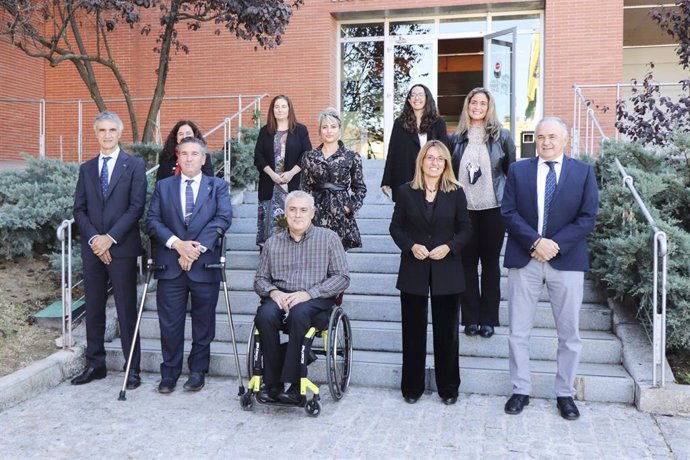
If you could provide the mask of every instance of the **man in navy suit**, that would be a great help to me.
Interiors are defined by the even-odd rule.
[[[106,354],[104,346],[104,336],[106,319],[107,281],[111,283],[117,312],[123,353],[128,357],[136,322],[137,310],[136,275],[136,259],[142,252],[138,222],[143,213],[146,199],[146,179],[144,162],[140,159],[130,156],[118,147],[124,124],[116,114],[104,111],[95,118],[94,128],[100,148],[100,154],[80,166],[74,201],[73,215],[81,237],[82,245],[81,252],[83,264],[86,304],[87,368],[70,383],[77,385],[84,384],[106,377]],[[137,388],[141,382],[139,374],[139,351],[136,347],[127,384],[128,389]]]
[[[155,240],[155,253],[156,263],[167,268],[155,274],[158,280],[157,301],[163,360],[160,367],[162,379],[157,390],[161,393],[172,393],[182,370],[185,321],[188,298],[191,294],[192,347],[188,360],[190,375],[183,388],[187,391],[198,391],[203,388],[210,361],[210,345],[215,335],[215,311],[219,293],[221,274],[218,269],[206,269],[204,264],[217,264],[221,257],[220,237],[230,227],[232,216],[228,184],[222,179],[202,175],[201,170],[206,158],[206,148],[203,140],[191,137],[183,139],[178,145],[181,174],[158,181],[150,205],[147,220],[147,229]]]
[[[501,209],[507,228],[508,236],[504,264],[509,270],[508,279],[509,319],[510,323],[509,354],[510,375],[513,388],[512,395],[505,405],[505,413],[518,414],[529,401],[529,395],[532,390],[529,365],[529,339],[539,295],[546,284],[555,320],[558,337],[557,368],[555,383],[557,406],[562,417],[571,420],[579,418],[579,412],[573,400],[575,393],[574,383],[581,349],[579,330],[579,316],[583,295],[584,272],[589,269],[586,239],[594,227],[598,208],[598,189],[592,166],[563,155],[568,136],[567,125],[558,117],[546,117],[536,125],[536,144],[538,157],[515,163],[510,168]]]

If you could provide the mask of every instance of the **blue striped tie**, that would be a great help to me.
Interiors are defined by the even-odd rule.
[[[544,236],[546,235],[548,220],[551,207],[557,184],[556,179],[556,175],[554,167],[557,162],[553,161],[548,161],[544,163],[549,167],[549,171],[546,177],[544,199],[544,206],[543,223],[541,235]]]
[[[193,193],[192,184],[195,181],[191,179],[186,180],[187,186],[186,184],[185,199],[185,213],[184,220],[186,225],[188,225],[190,219],[193,212],[194,204],[194,197]]]
[[[109,180],[108,177],[109,174],[107,162],[112,158],[106,156],[102,156],[103,164],[101,170],[100,177],[100,181],[101,191],[103,199],[105,199],[108,191]]]

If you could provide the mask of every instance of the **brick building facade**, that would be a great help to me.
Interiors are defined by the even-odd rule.
[[[541,114],[559,115],[571,123],[573,116],[573,84],[612,83],[622,80],[624,0],[539,1],[449,0],[306,0],[304,6],[295,12],[282,45],[272,50],[254,50],[255,43],[239,41],[229,34],[213,35],[214,26],[206,24],[197,32],[181,31],[182,41],[190,48],[190,54],[174,54],[166,88],[166,99],[161,110],[160,121],[163,138],[178,118],[196,119],[206,132],[239,109],[237,99],[207,100],[173,100],[177,97],[221,95],[269,95],[261,101],[264,114],[271,97],[281,93],[292,97],[299,120],[307,125],[314,143],[318,142],[315,119],[320,110],[332,105],[346,112],[362,105],[343,102],[350,83],[346,76],[348,63],[343,62],[348,40],[363,40],[347,34],[363,25],[380,27],[381,34],[366,32],[382,55],[372,57],[387,66],[394,62],[388,55],[397,45],[417,47],[419,62],[432,62],[431,69],[414,70],[400,82],[395,69],[385,69],[380,77],[384,86],[376,88],[376,136],[385,139],[395,114],[395,90],[413,83],[420,74],[426,77],[450,121],[456,117],[463,97],[443,73],[450,68],[445,65],[454,58],[460,67],[457,80],[463,80],[463,74],[481,81],[482,67],[470,68],[483,57],[482,37],[503,27],[517,24],[518,33],[527,34],[517,44],[518,70],[528,65],[537,34],[538,72],[536,109],[531,119],[524,116],[524,96],[530,77],[524,72],[517,78],[515,95],[520,114],[514,116],[517,130],[529,129]],[[96,108],[72,65],[64,63],[53,69],[43,61],[28,58],[0,40],[0,104],[6,124],[3,136],[0,160],[14,160],[22,150],[36,156],[39,148],[39,103],[7,102],[7,98],[46,100],[45,132],[46,156],[76,159],[78,110],[75,100],[83,100],[83,152],[87,159],[95,147],[90,124]],[[112,47],[135,98],[148,98],[153,93],[158,55],[152,52],[155,38],[121,27],[112,36]],[[101,69],[100,88],[107,99],[122,99],[114,79]],[[110,102],[109,107],[125,119],[124,141],[130,140],[131,132],[123,102]],[[148,101],[136,102],[141,130],[148,107]],[[365,155],[367,142],[349,139]],[[374,152],[378,156],[386,150],[380,141]],[[613,114],[606,114],[602,121],[611,124]],[[356,113],[348,119],[351,124],[361,119]],[[360,137],[372,139],[371,134],[360,130]],[[217,144],[223,138],[217,135],[209,141]],[[521,29],[523,16],[529,29]],[[245,126],[251,117],[247,114],[243,119]],[[465,47],[476,47],[465,54]],[[447,90],[449,99],[441,93]]]

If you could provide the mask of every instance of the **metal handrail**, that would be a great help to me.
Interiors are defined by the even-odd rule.
[[[576,158],[581,157],[580,145],[580,137],[582,130],[582,108],[586,106],[585,117],[585,147],[584,154],[591,155],[594,153],[594,128],[598,131],[603,142],[611,140],[604,132],[589,102],[584,96],[581,89],[583,87],[578,85],[573,85],[574,91],[574,99],[573,126],[571,130],[571,155]]]
[[[623,184],[628,188],[646,220],[654,236],[653,261],[653,296],[652,335],[653,361],[652,380],[655,387],[660,380],[660,387],[665,387],[666,338],[667,267],[668,247],[667,234],[659,228],[634,185],[634,179],[626,171],[618,159],[614,157],[614,161],[623,180]],[[602,144],[610,139],[604,132],[587,100],[582,93],[582,88],[607,87],[618,86],[617,96],[620,96],[620,88],[635,85],[618,84],[616,85],[573,85],[574,91],[574,120],[573,124],[578,123],[577,131],[573,126],[573,152],[579,155],[579,138],[575,141],[575,135],[579,136],[581,128],[581,111],[583,106],[587,107],[586,113],[585,136],[585,153],[593,153],[593,138],[594,128],[598,130]],[[659,84],[665,86],[670,86],[673,84]],[[658,266],[661,258],[661,268]]]

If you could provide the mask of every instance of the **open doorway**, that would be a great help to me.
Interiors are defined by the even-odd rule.
[[[457,125],[462,107],[466,96],[471,89],[483,86],[484,50],[484,40],[480,38],[460,38],[458,39],[444,39],[438,40],[438,77],[437,92],[439,112],[446,122],[449,133],[453,132]]]

